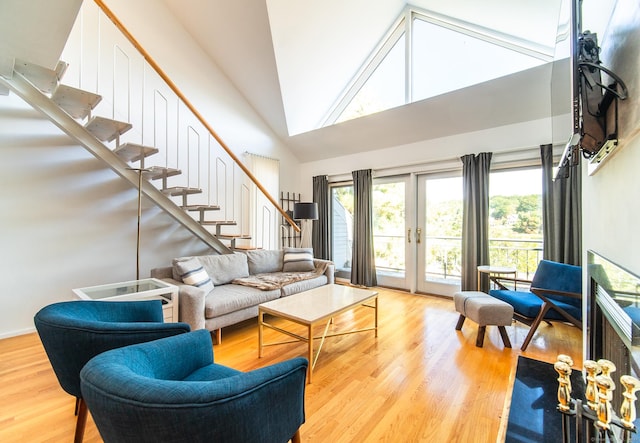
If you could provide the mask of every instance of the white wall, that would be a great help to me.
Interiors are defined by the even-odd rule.
[[[3,283],[0,299],[1,310],[0,337],[32,331],[33,315],[46,304],[72,298],[72,288],[136,279],[136,240],[137,192],[90,154],[13,94],[0,99],[0,143],[2,154],[0,165],[2,213],[0,224],[2,251],[0,262],[0,279]],[[148,277],[150,268],[169,264],[172,257],[209,251],[200,241],[195,240],[170,218],[155,208],[144,204],[141,249],[141,277]]]
[[[12,93],[9,97],[0,97],[0,172],[2,212],[0,223],[2,251],[0,262],[0,279],[4,284],[0,296],[0,338],[33,331],[33,315],[42,307],[53,302],[70,299],[74,288],[135,279],[137,193],[86,151]],[[296,160],[231,84],[193,42],[185,31],[174,23],[160,2],[141,0],[134,2],[115,0],[109,3],[135,36],[167,72],[238,156],[245,151],[281,159],[281,188],[294,191],[298,181]],[[141,277],[148,277],[150,268],[168,265],[173,257],[210,252],[207,247],[187,233],[169,217],[144,201],[141,249]]]
[[[380,175],[388,174],[395,169],[404,169],[404,172],[417,172],[461,168],[459,157],[470,153],[493,152],[495,156],[516,161],[534,158],[539,159],[539,145],[549,143],[553,138],[551,122],[548,118],[524,123],[505,126],[447,137],[419,142],[395,147],[302,164],[300,188],[304,197],[312,196],[312,176],[324,174],[350,180],[351,171],[370,168]],[[564,120],[565,127],[570,127],[569,116],[567,115],[559,119]],[[555,141],[560,143],[562,138]]]
[[[107,0],[105,2],[168,75],[171,79],[193,104],[237,156],[246,151],[272,158],[279,159],[281,174],[280,186],[283,190],[295,191],[298,179],[298,162],[282,141],[277,138],[273,132],[216,65],[194,41],[185,29],[175,21],[163,2],[152,0]]]
[[[629,89],[629,99],[619,102],[619,133],[620,145],[617,152],[592,176],[583,176],[583,242],[585,254],[590,249],[640,276],[640,204],[638,199],[640,195],[640,117],[640,8],[635,0],[613,0],[606,2],[588,0],[583,3],[584,28],[597,32],[603,65],[621,77]],[[608,13],[612,11],[611,17],[603,16],[603,9]]]

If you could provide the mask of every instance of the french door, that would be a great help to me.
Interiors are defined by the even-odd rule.
[[[373,227],[375,260],[378,285],[403,289],[410,289],[410,283],[413,276],[411,243],[409,243],[409,236],[407,226],[411,226],[410,220],[415,217],[414,207],[411,203],[413,195],[410,176],[405,176],[378,178],[373,181]]]
[[[433,174],[417,176],[416,209],[416,241],[415,246],[416,290],[425,293],[449,296],[460,290],[461,262],[462,210],[462,178],[458,176]]]
[[[462,183],[460,177],[449,177],[411,174],[400,176],[373,179],[373,225],[375,258],[378,285],[433,294],[452,296],[460,287],[460,266],[462,207]],[[349,279],[350,275],[353,188],[350,184],[332,187],[332,257],[337,269],[337,276]]]

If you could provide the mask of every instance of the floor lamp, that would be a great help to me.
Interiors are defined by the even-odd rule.
[[[294,204],[293,213],[293,220],[300,220],[301,224],[301,242],[300,247],[307,248],[313,247],[311,237],[312,232],[310,224],[312,220],[318,220],[318,207],[316,202],[301,202]]]
[[[139,168],[127,168],[127,169],[138,172],[138,185],[137,208],[137,230],[136,253],[136,280],[140,280],[140,246],[141,230],[142,200],[142,181],[144,172],[149,172],[149,169]]]

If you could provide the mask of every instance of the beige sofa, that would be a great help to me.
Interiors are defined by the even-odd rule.
[[[309,253],[307,262],[285,262],[285,250],[254,250],[224,255],[213,255],[193,257],[183,257],[174,259],[171,267],[156,268],[151,270],[151,277],[158,278],[179,287],[179,320],[190,324],[192,330],[205,329],[218,332],[217,337],[221,339],[220,329],[253,317],[257,317],[259,304],[321,286],[334,283],[334,265],[330,261],[315,259]],[[201,279],[210,278],[213,288],[206,284],[200,287],[184,283],[182,276],[189,281],[185,273],[181,274],[186,263],[193,268],[199,263],[202,269],[194,269]],[[284,248],[288,251],[295,248]]]

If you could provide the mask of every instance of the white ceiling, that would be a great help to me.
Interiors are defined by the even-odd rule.
[[[375,149],[548,117],[551,109],[550,89],[551,67],[547,65],[462,90],[329,127],[291,136],[287,128],[285,105],[289,114],[303,111],[288,106],[291,102],[307,104],[324,100],[332,102],[340,91],[336,87],[329,93],[323,86],[346,83],[405,6],[404,0],[388,0],[372,2],[368,0],[233,0],[164,0],[168,8],[236,86],[249,102],[300,160],[304,162]],[[416,0],[412,5],[494,29],[539,46],[554,46],[561,0],[516,1],[512,0],[461,0],[445,2],[438,0]],[[319,115],[327,111],[320,108]]]
[[[57,0],[53,2],[49,0],[0,0],[0,58],[11,59],[17,57],[25,61],[37,64],[51,68],[55,67],[80,8],[83,0]]]

